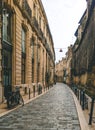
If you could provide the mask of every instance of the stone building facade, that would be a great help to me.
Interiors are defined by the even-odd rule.
[[[67,67],[62,65],[64,65],[63,62],[67,63],[64,61],[66,61],[63,57],[62,60],[60,60],[57,64],[56,62],[55,69],[56,81],[59,82],[63,82],[63,77],[64,73],[63,69],[66,69],[63,67]]]
[[[67,50],[66,55],[63,59],[62,57],[62,61],[61,59],[57,64],[56,62],[55,69],[55,73],[57,77],[57,82],[63,82],[67,84],[70,84],[71,82],[71,67],[72,53],[72,46],[71,44],[68,48],[68,52]]]
[[[2,102],[4,97],[8,96],[7,95],[8,91],[13,90],[15,85],[22,86],[28,86],[32,87],[32,83],[36,85],[36,87],[39,82],[45,87],[46,85],[46,73],[49,73],[50,77],[49,76],[50,82],[51,83],[55,82],[54,81],[54,77],[55,57],[54,46],[52,36],[49,27],[48,22],[43,5],[41,1],[42,0],[1,0],[0,3],[0,102]]]
[[[71,44],[68,48],[68,50],[66,54],[66,62],[67,60],[66,65],[66,73],[65,71],[66,75],[65,73],[66,82],[68,85],[71,84],[72,77],[71,72],[71,68],[72,54],[72,46]]]
[[[95,86],[95,35],[94,37],[95,33],[95,0],[87,0],[87,8],[81,19],[79,23],[80,23],[80,24],[75,34],[77,38],[75,43],[73,47],[73,51],[72,68],[73,82],[77,84],[86,85],[86,86],[94,88]]]

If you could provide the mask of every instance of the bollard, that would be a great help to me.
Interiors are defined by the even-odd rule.
[[[33,97],[35,97],[35,85],[33,85]]]
[[[85,92],[83,90],[82,97],[82,110],[84,110],[84,102]]]
[[[77,95],[79,101],[79,90],[78,88]]]
[[[44,93],[45,91],[45,85],[44,87]]]
[[[92,98],[91,106],[90,113],[89,121],[89,125],[92,125],[92,119],[93,115],[94,103],[94,98]]]
[[[31,98],[30,95],[30,87],[29,90],[29,100]]]

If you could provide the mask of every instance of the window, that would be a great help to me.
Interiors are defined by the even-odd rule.
[[[41,17],[39,17],[39,25],[41,29]]]
[[[4,88],[4,96],[7,97],[8,92],[11,91],[12,77],[12,62],[11,58],[12,60],[12,55],[11,51],[5,50],[3,50],[3,54],[2,63],[2,79],[3,77],[2,81]]]
[[[34,58],[34,40],[33,36],[31,40],[32,52],[32,58]]]
[[[21,72],[21,78],[22,76],[21,83],[24,84],[25,82],[25,74],[26,60],[26,46],[25,48],[26,42],[26,33],[24,29],[22,27],[22,39],[21,43],[22,49],[22,59],[21,66],[22,64],[21,69],[22,69]]]
[[[22,27],[22,53],[25,53],[25,49],[26,51],[25,46],[25,41],[26,43],[25,38],[25,31]]]
[[[3,12],[3,40],[8,41],[6,42],[11,42],[11,36],[12,38],[11,33],[12,35],[11,30],[11,26],[12,28],[11,23],[11,14],[6,11],[8,10],[4,9]]]
[[[34,83],[34,62],[31,63],[32,67],[32,83]]]
[[[22,55],[22,79],[21,83],[24,84],[25,82],[25,64],[26,60]]]
[[[13,18],[12,20],[13,16],[12,13],[10,9],[3,8],[3,12],[2,16],[3,20],[2,27],[2,40],[3,38],[2,47],[2,83],[4,87],[4,96],[7,97],[9,91],[11,91],[12,87],[12,44],[11,46],[12,42],[12,30],[13,32],[12,28]]]
[[[31,62],[32,68],[32,82],[34,82],[34,46],[35,42],[34,44],[34,40],[33,36],[31,40],[32,50],[32,64]]]
[[[3,84],[6,85],[11,85],[11,71],[12,67],[11,58],[11,52],[5,51],[4,49],[3,54],[4,54],[2,64],[3,62],[3,68],[4,72],[3,79]]]

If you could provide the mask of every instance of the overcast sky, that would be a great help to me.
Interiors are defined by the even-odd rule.
[[[57,62],[63,58],[61,57],[65,57],[65,54],[69,45],[72,44],[74,44],[75,39],[74,34],[78,26],[78,23],[84,12],[86,8],[87,4],[86,5],[86,0],[42,0],[43,5],[46,13],[50,29],[51,33],[53,38],[55,51],[56,55],[56,62]],[[63,48],[63,52],[59,52],[59,48]]]

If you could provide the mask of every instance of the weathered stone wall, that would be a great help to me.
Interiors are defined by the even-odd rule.
[[[90,79],[94,80],[94,78],[93,78],[94,76],[92,76],[94,72],[93,72],[94,70],[95,62],[94,58],[95,60],[95,9],[93,9],[92,13],[90,15],[89,19],[87,20],[86,27],[83,33],[82,39],[80,40],[79,45],[76,51],[74,51],[73,58],[73,66],[75,73],[75,77],[79,77],[78,78],[77,82],[83,84],[87,84],[88,80]],[[93,80],[93,84],[94,86],[94,82]]]

